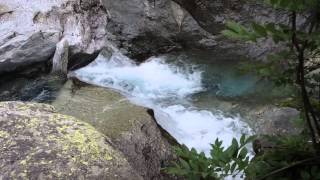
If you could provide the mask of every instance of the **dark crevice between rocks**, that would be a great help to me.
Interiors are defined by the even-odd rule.
[[[173,137],[164,129],[157,123],[155,116],[154,110],[149,108],[148,110],[147,108],[147,112],[152,118],[155,122],[157,126],[161,133],[161,136],[165,138],[170,145],[172,147],[177,147],[181,146],[174,137]],[[161,168],[165,168],[170,166],[172,162],[176,162],[178,161],[178,157],[173,153],[174,149],[172,148],[172,155],[171,153],[170,161],[163,160],[160,162],[161,166]],[[168,174],[163,171],[160,172],[162,179],[169,180],[181,180],[185,178],[178,177],[171,175]]]
[[[45,102],[49,102],[53,100],[55,93],[59,88],[58,84],[63,84],[64,80],[57,77],[51,77],[49,74],[51,70],[51,64],[48,60],[44,62],[33,63],[22,67],[16,68],[15,70],[6,72],[0,75],[0,101],[28,101]]]
[[[153,56],[155,56],[181,50],[183,48],[181,44],[176,42],[175,41],[174,39],[170,38],[166,38],[159,36],[156,35],[152,32],[147,32],[142,35],[136,37],[128,42],[123,41],[120,47],[122,47],[128,50],[128,56],[139,63],[140,63]],[[130,46],[126,45],[130,43]]]
[[[0,76],[3,77],[14,77],[21,76],[30,77],[34,77],[38,75],[38,74],[42,74],[49,73],[51,68],[51,63],[48,62],[48,61],[45,61],[41,62],[29,63],[22,67],[16,67],[16,65],[14,64],[9,62],[5,62],[1,63],[1,69],[5,69],[5,71],[1,71]]]
[[[189,12],[191,16],[195,19],[199,26],[201,27],[208,32],[212,34],[216,34],[222,30],[224,26],[223,24],[218,24],[214,21],[211,20],[215,18],[212,18],[211,13],[212,15],[212,10],[208,8],[206,2],[199,1],[195,0],[172,0],[175,2],[185,9],[185,10]]]
[[[42,103],[50,103],[54,101],[59,91],[62,87],[65,81],[65,79],[58,76],[43,74],[45,75],[39,75],[36,77],[26,77],[22,76],[10,77],[4,77],[0,79],[1,84],[0,85],[0,101],[30,101]]]
[[[7,69],[7,71],[0,74],[0,101],[32,101],[44,103],[49,103],[53,102],[56,96],[60,89],[66,81],[66,77],[55,74],[50,74],[52,66],[51,56],[47,61],[42,62],[32,63],[22,67],[18,67],[14,69]],[[68,66],[68,70],[71,71],[81,68],[87,65],[96,59],[100,52],[101,51],[97,51],[92,54],[80,53],[75,54],[69,57]],[[8,63],[9,64],[2,64],[3,67],[13,65]]]
[[[97,51],[91,54],[83,53],[78,53],[70,56],[68,63],[68,69],[69,71],[73,71],[75,70],[86,66],[95,60],[98,56],[100,52],[101,51]]]
[[[157,125],[157,126],[160,130],[161,131],[161,135],[168,141],[171,146],[180,146],[180,145],[174,137],[173,137],[164,129],[158,124],[156,118],[155,119],[155,114],[153,109],[147,109],[147,113],[150,115]]]

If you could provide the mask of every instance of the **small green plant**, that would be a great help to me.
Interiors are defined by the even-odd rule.
[[[176,153],[179,158],[178,162],[175,162],[172,167],[169,167],[165,169],[167,173],[184,177],[191,180],[203,180],[222,179],[228,176],[243,176],[250,161],[248,148],[246,147],[254,140],[254,136],[247,137],[243,135],[238,142],[236,139],[232,139],[232,144],[227,148],[222,147],[222,141],[216,139],[215,143],[211,145],[210,155],[206,156],[204,152],[197,152],[193,147],[190,151],[186,146],[178,147],[176,149]]]

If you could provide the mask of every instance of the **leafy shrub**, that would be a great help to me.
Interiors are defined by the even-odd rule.
[[[232,140],[232,144],[227,148],[222,147],[222,141],[216,139],[215,143],[211,145],[210,156],[206,156],[203,152],[198,153],[193,147],[190,151],[186,146],[178,147],[176,149],[176,153],[179,157],[179,161],[174,163],[172,167],[165,168],[167,173],[185,177],[186,178],[191,180],[222,179],[228,176],[243,176],[244,172],[248,166],[250,160],[249,157],[249,152],[247,146],[254,138],[255,136],[247,137],[243,134],[239,142],[235,139]]]
[[[243,178],[250,180],[258,180],[262,179],[271,180],[320,180],[320,156],[317,156],[313,148],[311,143],[307,141],[305,136],[301,135],[296,135],[294,136],[268,136],[260,137],[260,140],[271,142],[272,146],[262,148],[261,152],[255,156],[250,161],[249,157],[250,155],[247,146],[254,140],[254,136],[248,137],[242,136],[239,143],[236,139],[233,139],[232,144],[226,149],[222,147],[222,141],[216,140],[211,149],[210,156],[206,156],[203,152],[199,153],[194,149],[189,150],[186,146],[178,147],[176,148],[176,152],[179,158],[178,162],[174,162],[172,166],[165,169],[167,173],[183,177],[190,180],[218,180],[223,179],[228,176]]]
[[[294,135],[290,136],[265,136],[264,139],[273,144],[269,149],[252,159],[247,168],[245,173],[248,180],[265,179],[276,180],[307,179],[320,179],[320,171],[319,162],[320,158],[316,154],[312,146],[312,143],[308,142],[306,136],[300,135]]]

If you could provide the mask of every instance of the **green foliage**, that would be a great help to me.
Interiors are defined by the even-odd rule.
[[[302,109],[305,113],[299,120],[307,120],[309,125],[308,128],[309,132],[305,131],[300,135],[279,137],[277,136],[270,136],[261,138],[270,143],[270,147],[260,147],[257,155],[249,162],[248,151],[246,145],[253,139],[243,137],[238,141],[234,139],[231,146],[226,149],[222,147],[222,142],[217,139],[212,146],[210,157],[206,157],[204,153],[198,153],[195,149],[189,150],[186,147],[178,148],[177,153],[179,160],[174,166],[167,169],[167,173],[183,176],[189,179],[221,179],[230,175],[235,176],[240,175],[245,176],[247,180],[271,179],[269,180],[292,179],[320,179],[320,144],[319,140],[320,134],[318,120],[313,110],[320,111],[320,102],[313,98],[309,98],[307,90],[315,87],[319,81],[315,77],[307,79],[306,76],[308,70],[305,65],[307,61],[320,55],[320,0],[262,0],[272,7],[279,10],[288,16],[288,21],[284,23],[276,23],[270,22],[260,23],[254,22],[247,26],[242,25],[235,22],[227,22],[226,29],[222,33],[228,37],[235,39],[253,42],[257,42],[260,39],[271,39],[278,44],[285,45],[282,51],[269,55],[267,63],[261,64],[245,64],[241,67],[243,71],[254,71],[263,78],[267,78],[272,80],[278,85],[290,84],[294,86],[299,85],[301,95],[282,103],[289,104]],[[297,19],[301,19],[301,23],[297,24]],[[311,134],[311,136],[306,136],[306,134]]]
[[[254,32],[251,31],[242,25],[239,24],[231,21],[229,22],[227,22],[226,26],[227,28],[228,29],[221,32],[226,36],[234,39],[238,39],[248,41],[256,41],[260,36],[259,37],[258,33]]]
[[[282,105],[293,106],[306,113],[299,119],[309,121],[308,130],[311,135],[312,143],[310,143],[310,137],[301,136],[281,137],[272,137],[274,144],[272,149],[266,152],[261,156],[256,156],[247,169],[246,176],[251,179],[320,179],[319,166],[319,158],[315,151],[319,154],[319,143],[317,139],[320,135],[319,128],[317,124],[318,120],[313,110],[320,111],[320,102],[313,97],[309,98],[307,90],[312,91],[318,84],[317,77],[306,77],[309,71],[305,65],[307,61],[318,56],[320,52],[320,0],[262,0],[264,2],[288,15],[288,21],[284,23],[257,23],[253,22],[250,26],[246,27],[237,23],[232,22],[226,23],[226,29],[222,33],[231,38],[254,42],[260,39],[270,38],[276,43],[287,46],[283,51],[269,55],[267,63],[256,65],[244,65],[242,68],[248,71],[254,72],[264,78],[272,79],[278,85],[292,84],[293,85],[299,85],[301,93],[294,98],[282,103]],[[300,19],[300,23],[298,23],[297,19]]]
[[[266,3],[270,5],[274,8],[276,9],[280,9],[292,11],[305,11],[306,9],[315,7],[317,4],[318,3],[317,0],[262,0]]]
[[[226,29],[221,33],[230,38],[253,42],[257,42],[258,39],[262,39],[271,38],[276,43],[280,43],[287,46],[283,51],[271,54],[268,58],[268,62],[264,66],[256,67],[251,67],[251,69],[255,69],[260,76],[272,78],[279,85],[289,83],[293,83],[297,81],[297,75],[296,77],[298,63],[297,59],[297,55],[303,51],[305,56],[306,61],[318,56],[320,52],[320,33],[319,29],[320,25],[320,20],[319,16],[320,12],[320,1],[316,0],[264,0],[264,2],[277,9],[281,9],[283,12],[288,14],[288,22],[280,23],[269,22],[261,23],[254,22],[249,26],[244,26],[238,23],[232,22],[226,22]],[[297,17],[299,17],[304,25],[297,26]]]
[[[283,179],[287,180],[296,179],[305,179],[306,177],[310,177],[306,179],[320,179],[320,168],[318,164],[319,162],[319,157],[315,156],[315,153],[312,147],[312,143],[308,142],[306,136],[296,135],[294,136],[283,136],[285,137],[273,136],[275,137],[269,136],[265,137],[266,140],[273,143],[270,150],[265,151],[262,155],[255,157],[251,162],[246,170],[246,175],[247,179],[251,180],[262,179],[268,179],[272,180]],[[309,163],[313,162],[314,164]]]
[[[315,180],[320,179],[320,157],[317,157],[311,143],[307,141],[307,137],[303,135],[295,135],[293,136],[265,136],[261,137],[256,141],[262,141],[270,145],[267,147],[260,147],[262,152],[254,157],[252,160],[249,160],[249,153],[247,147],[256,137],[252,136],[247,138],[243,135],[239,141],[234,139],[231,145],[226,149],[222,147],[222,141],[216,140],[211,149],[210,157],[206,156],[203,152],[199,153],[194,149],[189,150],[188,148],[184,146],[175,149],[179,158],[178,162],[174,162],[172,166],[165,169],[167,173],[183,177],[190,180],[218,180],[223,179],[228,176],[239,177],[244,177],[248,180],[254,180],[265,179],[270,180],[313,179]]]
[[[241,71],[254,72],[260,77],[274,81],[278,86],[289,84],[293,84],[296,80],[296,70],[297,62],[293,61],[289,61],[295,57],[294,52],[288,48],[277,53],[268,55],[268,61],[264,63],[256,64],[250,63],[242,64]],[[234,39],[238,39],[242,40],[247,41],[257,42],[258,39],[270,37],[277,43],[282,42],[286,42],[290,41],[292,35],[288,27],[284,25],[277,25],[273,23],[261,24],[256,23],[252,23],[251,28],[246,28],[242,25],[232,22],[226,24],[227,29],[222,32],[226,36]]]
[[[199,153],[194,149],[189,150],[186,146],[178,147],[176,149],[176,153],[179,157],[179,161],[171,167],[165,169],[167,173],[185,177],[186,178],[191,180],[204,179],[202,180],[209,179],[222,179],[227,176],[231,175],[232,176],[242,175],[248,166],[249,162],[249,153],[247,147],[247,145],[253,141],[254,136],[247,137],[244,135],[240,138],[240,142],[233,138],[231,145],[227,148],[222,147],[222,141],[216,139],[215,143],[211,145],[210,157],[207,157],[203,152]]]
[[[240,24],[233,22],[227,22],[226,26],[226,30],[222,31],[222,35],[223,34],[228,37],[241,40],[257,42],[258,39],[270,37],[277,43],[290,40],[291,36],[290,31],[288,26],[282,24],[278,25],[274,23],[260,24],[253,22],[250,27],[251,28],[247,28]]]
[[[282,86],[295,83],[294,82],[296,77],[295,74],[294,68],[295,64],[289,64],[291,63],[285,61],[281,61],[281,60],[290,58],[290,53],[287,51],[283,51],[279,53],[274,55],[269,55],[268,58],[268,62],[261,63],[257,63],[249,62],[242,63],[239,69],[242,73],[252,73],[252,72],[256,74],[263,79],[267,79],[272,81],[278,86]]]

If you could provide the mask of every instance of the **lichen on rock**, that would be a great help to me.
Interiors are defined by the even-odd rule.
[[[0,102],[0,179],[16,178],[21,179],[76,179],[80,178],[99,179],[141,179],[141,177],[134,172],[131,167],[121,153],[117,151],[108,143],[109,141],[105,136],[98,132],[90,125],[86,123],[69,116],[56,113],[53,107],[45,104],[14,102]]]

